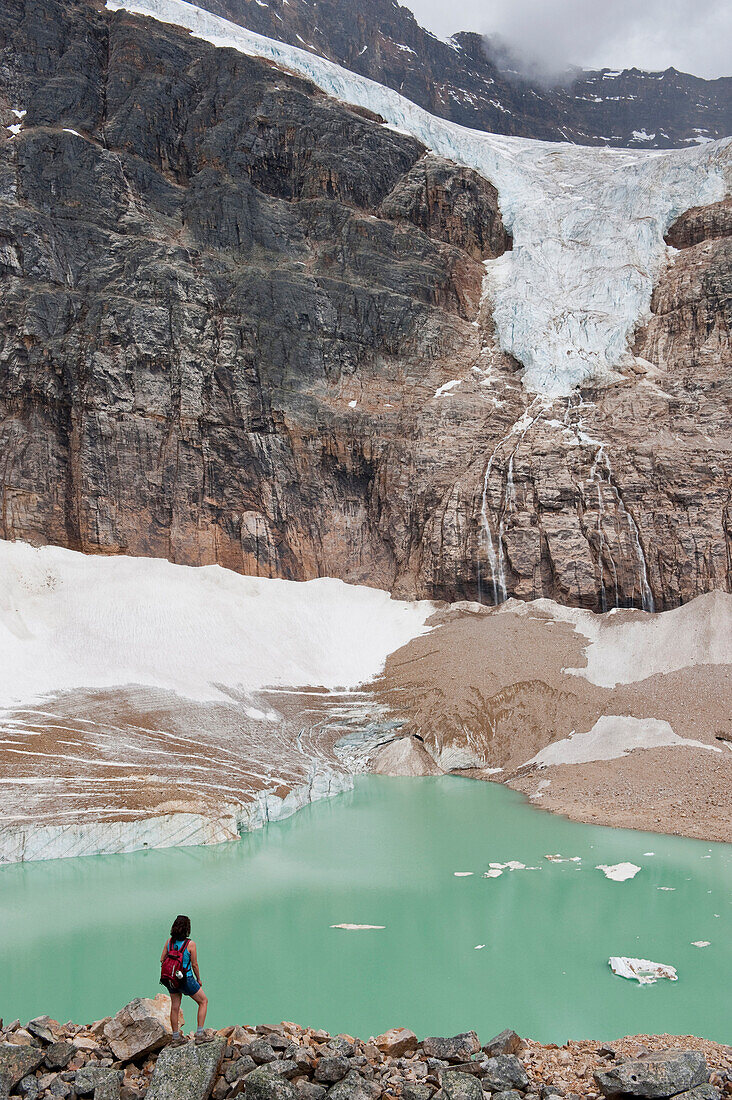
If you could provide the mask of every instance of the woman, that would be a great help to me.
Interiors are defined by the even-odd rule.
[[[178,915],[174,921],[170,931],[170,937],[163,949],[161,956],[161,983],[167,987],[170,993],[171,1001],[170,1019],[173,1036],[171,1045],[182,1045],[185,1041],[179,1030],[179,1012],[183,994],[190,996],[198,1005],[196,1039],[197,1043],[209,1041],[204,1032],[204,1026],[207,1010],[208,1000],[202,988],[198,966],[196,944],[190,937],[191,926],[190,919],[184,915]]]

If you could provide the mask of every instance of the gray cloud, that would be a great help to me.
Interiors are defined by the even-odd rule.
[[[732,39],[732,3],[728,0],[489,0],[463,0],[458,6],[441,0],[405,0],[420,22],[435,33],[445,37],[459,30],[472,30],[498,37],[521,58],[528,69],[548,74],[560,73],[573,63],[587,68],[623,68],[634,67],[660,71],[670,66],[707,78],[730,75],[730,43]]]

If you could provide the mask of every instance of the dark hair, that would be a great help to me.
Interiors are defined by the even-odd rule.
[[[172,925],[170,934],[172,941],[178,941],[190,938],[191,924],[190,919],[184,915],[178,915]]]

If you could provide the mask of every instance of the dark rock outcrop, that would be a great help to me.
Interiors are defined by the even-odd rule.
[[[667,1098],[704,1084],[708,1081],[709,1071],[703,1055],[696,1051],[679,1051],[673,1050],[663,1054],[652,1055],[645,1058],[627,1062],[595,1074],[595,1080],[604,1096],[611,1097],[622,1095],[649,1098]]]

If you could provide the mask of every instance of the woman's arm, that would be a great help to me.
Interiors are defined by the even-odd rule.
[[[167,952],[168,948],[169,941],[166,941],[162,951],[160,961],[162,965],[162,961],[163,962]]]
[[[192,968],[198,982],[201,983],[201,981],[197,957],[197,950],[195,942],[191,940],[189,943],[188,948],[190,955]]]

